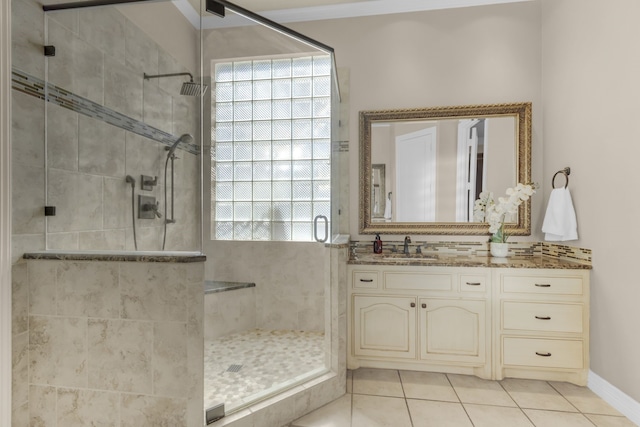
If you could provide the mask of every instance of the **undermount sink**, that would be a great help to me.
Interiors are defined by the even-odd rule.
[[[394,253],[383,256],[383,259],[386,260],[400,261],[423,260],[436,260],[438,259],[437,255],[426,254],[418,253],[407,254],[401,253]]]

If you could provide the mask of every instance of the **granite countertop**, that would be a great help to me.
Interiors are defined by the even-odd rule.
[[[521,256],[511,256],[504,258],[494,258],[489,255],[457,254],[412,254],[408,256],[396,253],[392,254],[357,253],[349,259],[348,264],[371,265],[426,266],[451,267],[479,267],[502,268],[524,268],[547,269],[592,269],[590,264],[543,255]]]
[[[124,251],[41,251],[37,252],[25,253],[22,258],[30,260],[59,260],[82,261],[101,261],[124,262],[154,262],[177,263],[183,263],[202,262],[206,261],[206,256],[199,252],[187,252],[135,251],[126,252]]]

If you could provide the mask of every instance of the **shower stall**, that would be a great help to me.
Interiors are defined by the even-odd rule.
[[[190,265],[157,269],[119,264],[117,268],[100,264],[123,284],[133,275],[141,283],[161,283],[148,298],[162,302],[168,311],[154,313],[153,343],[160,343],[165,327],[178,337],[182,327],[190,348],[202,348],[197,357],[188,352],[179,366],[197,364],[204,375],[189,387],[204,385],[204,401],[188,409],[189,414],[216,408],[209,416],[235,413],[287,390],[312,390],[303,385],[316,378],[330,378],[337,393],[344,385],[338,336],[342,324],[337,283],[340,263],[346,252],[338,237],[346,232],[347,218],[341,176],[346,176],[347,162],[343,154],[347,131],[338,127],[341,111],[337,70],[332,48],[223,0],[200,5],[185,0],[174,2],[77,2],[40,6],[35,0],[16,0],[13,20],[18,29],[13,67],[14,140],[22,140],[14,157],[26,166],[16,177],[25,196],[15,204],[14,235],[36,236],[46,252],[64,254],[104,254],[108,257],[133,256],[206,256],[201,298],[180,294],[180,304],[192,304],[188,317],[175,324],[171,309],[173,295],[155,295],[165,281],[201,278]],[[105,385],[105,391],[138,392],[150,399],[183,398],[179,388],[162,390],[161,384],[181,370],[165,374],[157,367],[163,350],[154,347],[149,363],[154,367],[150,387],[132,384],[130,379]],[[60,400],[65,387],[90,394],[93,368],[89,366],[89,384],[52,383]],[[111,322],[127,326],[129,301],[123,296]],[[89,326],[104,321],[100,310],[83,314]],[[70,269],[95,268],[86,258],[73,258]],[[224,18],[206,11],[226,9]],[[189,426],[201,425],[197,416],[189,418]],[[58,279],[65,274],[66,264],[58,269]],[[170,408],[170,401],[157,404]],[[126,417],[121,407],[118,418]]]

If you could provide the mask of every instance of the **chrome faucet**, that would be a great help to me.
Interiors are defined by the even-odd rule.
[[[406,236],[404,239],[404,246],[403,253],[407,255],[411,254],[410,253],[408,244],[411,243],[411,239],[410,236]]]

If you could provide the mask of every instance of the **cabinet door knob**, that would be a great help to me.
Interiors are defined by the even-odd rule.
[[[535,354],[542,357],[550,357],[551,355],[551,353],[547,352],[548,353],[544,353],[536,352]]]
[[[426,309],[427,308],[427,304],[426,303],[422,303],[422,305],[421,305],[423,309]]]
[[[549,316],[537,316],[536,314],[535,318],[541,320],[549,320],[552,318]]]
[[[412,308],[416,306],[416,305],[413,301],[410,305]]]

